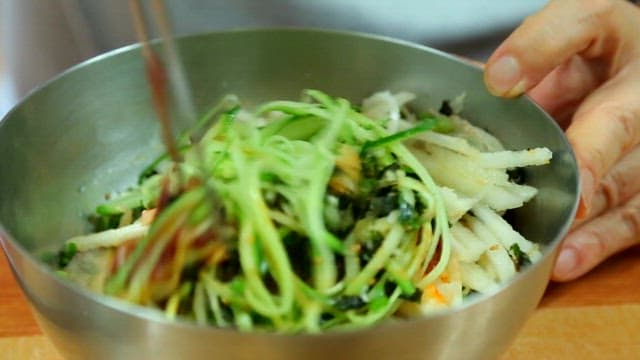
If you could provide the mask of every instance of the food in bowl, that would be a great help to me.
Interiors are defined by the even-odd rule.
[[[97,232],[70,238],[54,260],[64,276],[97,292],[161,310],[170,318],[188,319],[203,325],[294,333],[369,326],[392,316],[403,317],[454,308],[464,303],[472,294],[493,292],[528,264],[542,257],[538,245],[523,238],[502,216],[505,211],[519,207],[536,195],[537,190],[517,179],[521,167],[548,164],[553,154],[546,148],[506,151],[496,138],[458,116],[463,97],[444,102],[440,110],[417,113],[409,107],[414,94],[378,92],[357,105],[315,90],[306,90],[301,101],[271,101],[252,110],[242,107],[237,97],[227,96],[178,139],[181,162],[162,156],[143,171],[139,183],[99,206],[93,219]]]

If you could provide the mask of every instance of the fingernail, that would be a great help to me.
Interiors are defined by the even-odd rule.
[[[578,218],[583,218],[587,216],[590,210],[593,197],[594,189],[594,178],[591,172],[588,169],[582,168],[580,170],[580,184],[581,182],[580,200]]]
[[[522,77],[520,63],[512,56],[507,55],[500,58],[486,69],[486,80],[488,88],[494,95],[507,96],[514,96],[522,94],[525,90],[525,83]]]
[[[562,249],[556,261],[554,269],[554,276],[561,279],[566,277],[572,273],[576,267],[578,262],[578,258],[576,250],[572,248],[568,247],[563,249]]]

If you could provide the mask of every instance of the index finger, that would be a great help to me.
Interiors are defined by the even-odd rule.
[[[628,39],[636,39],[640,12],[636,7],[622,0],[552,0],[538,13],[527,18],[501,45],[486,62],[485,81],[488,88],[494,95],[511,97],[519,95],[532,88],[555,68],[566,62],[573,56],[578,54],[587,59],[603,59],[602,63],[596,63],[593,72],[602,72],[605,77],[615,73],[625,59],[619,58],[627,52],[629,43]]]

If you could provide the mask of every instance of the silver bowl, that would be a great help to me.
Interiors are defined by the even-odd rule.
[[[161,150],[157,122],[152,110],[139,46],[131,46],[94,58],[68,71],[31,93],[3,119],[0,125],[0,235],[8,260],[43,329],[61,353],[70,359],[212,359],[492,359],[503,353],[538,303],[547,284],[557,249],[573,218],[578,198],[578,178],[574,156],[561,130],[552,119],[526,97],[513,100],[496,99],[484,89],[481,70],[447,54],[415,44],[369,35],[311,30],[278,29],[223,32],[180,38],[178,43],[199,112],[226,93],[234,93],[253,103],[281,98],[298,98],[302,89],[315,88],[356,101],[380,89],[412,91],[419,95],[421,107],[437,107],[443,99],[450,99],[464,92],[468,95],[463,114],[501,139],[508,148],[549,147],[555,155],[550,165],[527,169],[527,181],[540,189],[538,197],[513,215],[513,224],[530,240],[544,244],[543,259],[520,273],[499,292],[474,300],[454,311],[417,319],[388,323],[364,330],[312,335],[288,335],[245,333],[169,321],[152,311],[87,292],[55,275],[38,257],[42,251],[57,248],[66,238],[87,230],[85,217],[102,200],[105,193],[133,184],[138,173]]]

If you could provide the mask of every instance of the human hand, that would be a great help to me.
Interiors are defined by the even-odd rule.
[[[613,254],[640,242],[640,121],[640,8],[621,0],[552,0],[538,13],[528,18],[501,45],[488,60],[485,69],[485,82],[492,93],[499,96],[512,97],[527,93],[556,119],[564,129],[577,157],[581,178],[581,198],[577,219],[568,236],[564,239],[552,276],[553,280],[564,281],[579,277]]]

